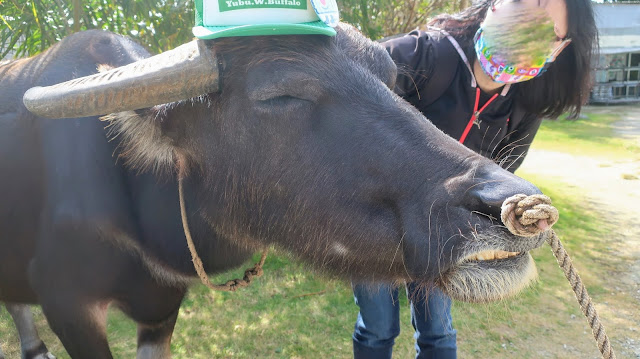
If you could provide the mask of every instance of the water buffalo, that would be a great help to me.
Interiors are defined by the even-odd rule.
[[[510,195],[539,193],[538,189],[449,138],[392,91],[397,69],[383,48],[342,23],[335,38],[317,35],[232,38],[194,42],[153,57],[129,39],[106,32],[92,31],[72,35],[35,58],[18,60],[0,67],[0,276],[0,300],[41,304],[50,325],[73,358],[112,358],[104,331],[107,305],[115,304],[138,323],[138,358],[169,358],[169,342],[181,301],[195,274],[182,226],[179,207],[177,177],[182,175],[189,223],[199,253],[209,274],[242,265],[255,250],[273,245],[289,250],[317,268],[350,279],[369,281],[415,281],[444,288],[454,298],[470,301],[490,301],[516,292],[532,280],[536,271],[528,251],[543,244],[543,237],[521,238],[510,234],[499,222],[500,205]]]

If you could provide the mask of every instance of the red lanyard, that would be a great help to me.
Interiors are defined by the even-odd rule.
[[[474,111],[463,133],[460,138],[459,142],[463,144],[474,123],[485,108],[494,101],[494,100],[498,95],[498,93],[494,94],[484,105],[480,110],[478,110],[480,95],[480,89],[478,86],[476,89],[476,96],[475,100]]]

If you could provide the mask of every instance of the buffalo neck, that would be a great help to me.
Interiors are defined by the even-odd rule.
[[[178,188],[178,184],[175,176],[161,176],[150,173],[139,173],[134,170],[127,170],[127,176],[134,213],[139,227],[139,231],[136,240],[146,254],[162,264],[183,275],[194,276],[195,272],[190,254],[187,245],[180,215]],[[211,225],[203,217],[201,209],[203,204],[198,198],[197,181],[185,179],[185,200],[187,207],[187,218],[197,251],[203,261],[205,269],[210,273],[220,272],[238,266],[248,259],[251,253],[238,247],[215,233]]]

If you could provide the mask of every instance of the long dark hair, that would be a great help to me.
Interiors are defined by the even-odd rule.
[[[512,85],[512,91],[516,91],[515,95],[517,103],[527,112],[540,116],[556,118],[568,110],[573,117],[579,114],[582,106],[588,99],[592,84],[592,60],[597,54],[597,41],[598,37],[591,0],[565,0],[568,14],[568,30],[567,37],[573,40],[561,53],[543,75],[528,81]],[[449,15],[440,15],[430,20],[428,25],[447,30],[460,44],[470,59],[476,57],[473,48],[473,37],[486,15],[494,0],[479,0],[471,6],[457,14]]]

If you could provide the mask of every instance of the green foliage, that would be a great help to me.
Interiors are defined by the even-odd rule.
[[[458,10],[469,5],[467,0],[452,1],[438,0],[381,0],[375,1],[353,0],[338,0],[342,20],[355,26],[366,36],[373,39],[378,39],[384,37],[407,32],[427,22],[428,17],[442,12]]]
[[[71,33],[89,29],[102,29],[129,36],[148,47],[151,51],[157,53],[174,47],[190,40],[194,20],[192,0],[76,0],[69,1],[56,0],[0,0],[0,22],[5,26],[0,26],[0,60],[13,51],[15,57],[31,56],[45,49]]]
[[[192,0],[0,0],[0,60],[10,54],[16,57],[32,56],[42,51],[66,36],[78,31],[90,29],[102,29],[129,36],[149,48],[152,53],[158,53],[175,47],[192,39],[191,29],[194,23],[194,4]],[[406,32],[425,23],[428,16],[442,12],[456,11],[469,5],[471,0],[412,0],[406,1],[392,0],[365,1],[361,0],[338,0],[342,20],[357,27],[367,36],[373,39]]]

